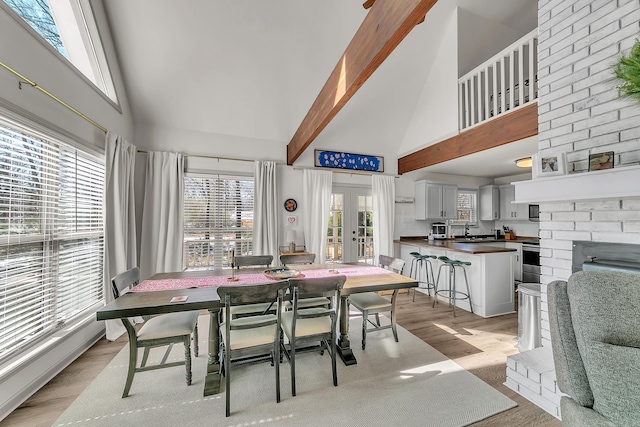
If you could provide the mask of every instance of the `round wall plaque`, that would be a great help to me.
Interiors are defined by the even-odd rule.
[[[284,202],[284,207],[286,211],[290,212],[294,212],[297,208],[297,203],[294,199],[290,198]]]

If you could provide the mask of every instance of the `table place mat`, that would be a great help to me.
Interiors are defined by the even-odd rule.
[[[262,274],[251,273],[253,274],[236,274],[233,276],[239,280],[235,281],[229,281],[227,276],[212,276],[185,278],[168,279],[150,280],[145,280],[130,290],[133,292],[143,292],[180,289],[207,287],[214,287],[243,284],[255,284],[272,282],[272,280]],[[336,264],[337,273],[350,277],[380,274],[391,274],[394,272],[379,267],[371,266],[352,268],[347,267],[343,268]],[[305,270],[296,278],[312,278],[327,277],[336,273],[330,273],[330,268]]]

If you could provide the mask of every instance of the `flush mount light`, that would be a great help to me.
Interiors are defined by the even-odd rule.
[[[532,167],[532,161],[531,157],[524,157],[526,158],[521,158],[516,160],[515,163],[517,167],[524,168],[528,168]]]

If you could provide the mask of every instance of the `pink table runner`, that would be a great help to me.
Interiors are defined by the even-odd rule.
[[[235,274],[239,281],[231,282],[226,278],[230,276],[212,276],[188,278],[165,279],[155,280],[145,280],[132,289],[133,292],[142,292],[168,290],[205,287],[215,287],[228,285],[265,283],[273,280],[262,274]],[[378,267],[370,266],[349,268],[347,267],[338,269],[338,273],[348,277],[381,274],[391,274],[391,271]],[[330,269],[317,269],[315,270],[306,270],[302,271],[298,278],[314,278],[331,276]]]

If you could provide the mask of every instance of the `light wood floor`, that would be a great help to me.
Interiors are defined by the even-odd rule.
[[[517,403],[516,407],[473,425],[478,427],[495,426],[531,426],[560,427],[561,422],[502,384],[506,381],[506,356],[517,353],[513,339],[517,334],[517,315],[513,314],[486,319],[461,310],[457,311],[458,316],[454,318],[447,304],[440,303],[435,309],[431,307],[432,298],[417,292],[415,303],[406,295],[400,295],[397,310],[397,320],[399,324]],[[126,335],[114,342],[102,339],[1,422],[0,426],[50,426],[121,349],[126,343]],[[416,396],[416,404],[429,405]]]

